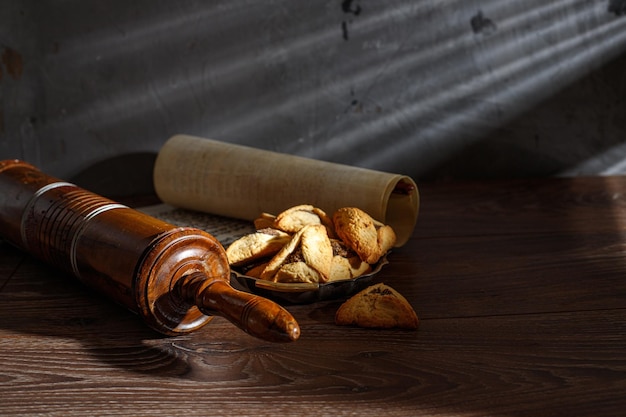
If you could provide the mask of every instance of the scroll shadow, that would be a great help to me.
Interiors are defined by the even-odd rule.
[[[140,205],[145,202],[157,202],[153,181],[153,169],[157,154],[152,152],[137,152],[120,155],[102,160],[84,169],[73,176],[70,181],[87,190],[113,199]]]

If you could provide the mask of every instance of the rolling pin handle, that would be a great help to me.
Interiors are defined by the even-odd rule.
[[[253,336],[272,342],[291,342],[297,340],[300,335],[300,328],[297,322],[289,312],[274,302],[259,296],[234,289],[225,281],[208,277],[202,272],[195,272],[184,277],[178,281],[180,295],[189,302],[197,306],[202,313],[209,315],[218,315],[224,317],[243,330]]]

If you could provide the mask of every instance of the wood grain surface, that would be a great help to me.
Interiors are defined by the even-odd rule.
[[[394,250],[378,278],[401,292],[413,305],[421,321],[418,331],[374,330],[334,326],[333,316],[342,299],[287,307],[301,325],[302,337],[292,344],[272,344],[247,335],[222,318],[214,318],[206,327],[186,336],[163,337],[150,330],[136,316],[68,277],[4,243],[0,243],[0,415],[246,416],[311,415],[348,416],[620,416],[626,408],[626,177],[420,184],[422,208],[415,234],[406,246]]]

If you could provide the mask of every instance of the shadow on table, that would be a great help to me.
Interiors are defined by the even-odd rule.
[[[56,270],[21,252],[6,243],[0,243],[3,262],[12,263],[14,270],[5,282],[1,291],[2,305],[0,312],[0,329],[19,335],[13,339],[16,344],[27,344],[29,349],[38,349],[52,354],[59,347],[66,357],[68,365],[79,359],[82,347],[107,364],[130,371],[165,376],[183,375],[189,371],[189,366],[167,338],[153,331],[144,324],[138,316],[87,288],[66,273]],[[74,348],[67,348],[73,340],[80,344]]]

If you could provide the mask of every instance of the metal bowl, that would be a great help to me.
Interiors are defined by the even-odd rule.
[[[319,301],[329,300],[347,297],[371,285],[374,277],[388,262],[385,254],[379,261],[370,272],[353,279],[332,281],[327,283],[277,283],[248,276],[234,270],[231,273],[231,284],[236,288],[249,292],[254,293],[273,300],[280,303],[295,304],[307,304]]]

